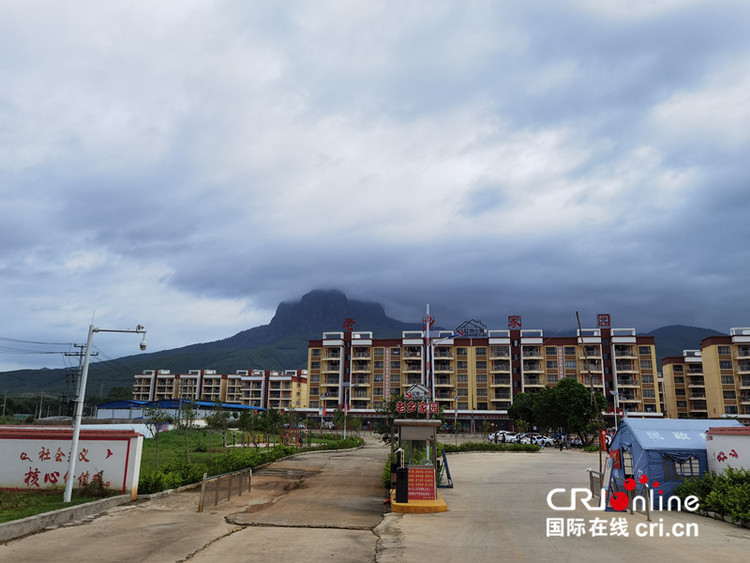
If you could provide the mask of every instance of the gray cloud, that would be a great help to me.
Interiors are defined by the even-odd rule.
[[[95,310],[97,323],[148,326],[153,350],[217,339],[268,321],[279,301],[296,299],[313,288],[339,288],[353,298],[382,302],[389,314],[406,321],[422,318],[426,302],[444,327],[473,317],[502,329],[509,314],[522,314],[525,326],[572,331],[577,310],[592,324],[597,313],[610,312],[616,325],[648,330],[675,322],[725,330],[750,323],[750,308],[743,293],[748,277],[748,179],[750,34],[747,3],[630,3],[626,11],[613,3],[576,1],[523,4],[484,3],[274,3],[203,5],[177,3],[68,6],[42,1],[7,8],[0,26],[0,60],[0,279],[6,326],[0,337],[55,341],[81,340]],[[1,357],[0,369],[49,359]],[[110,356],[132,352],[132,343],[112,340]]]

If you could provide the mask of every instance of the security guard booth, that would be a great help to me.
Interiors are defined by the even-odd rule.
[[[447,505],[437,490],[438,471],[437,458],[437,429],[441,424],[441,420],[431,419],[397,419],[393,422],[398,430],[399,440],[399,452],[396,470],[396,487],[391,496],[391,507],[393,512],[422,513],[442,512],[447,510]]]

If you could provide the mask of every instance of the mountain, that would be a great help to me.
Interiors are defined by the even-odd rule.
[[[662,359],[666,357],[677,356],[682,357],[684,350],[693,350],[700,349],[700,343],[702,339],[710,336],[723,335],[721,332],[710,329],[680,325],[670,325],[653,330],[645,335],[655,337],[656,355],[660,365]]]
[[[308,340],[321,338],[323,332],[343,330],[342,323],[347,317],[356,320],[355,330],[371,331],[376,338],[399,338],[403,330],[421,330],[420,323],[406,323],[387,317],[381,304],[348,299],[344,293],[336,290],[315,290],[306,294],[297,302],[283,302],[278,305],[275,315],[269,324],[245,330],[225,339],[156,352],[129,356],[110,361],[94,362],[90,365],[87,395],[95,394],[104,395],[114,387],[131,387],[134,375],[148,369],[167,369],[175,373],[186,372],[191,369],[214,369],[220,372],[234,373],[237,369],[303,369],[306,365]],[[0,373],[0,388],[12,396],[21,394],[74,395],[73,378],[67,369],[44,369],[40,370],[24,370]],[[655,337],[659,365],[664,356],[682,356],[682,349],[699,349],[701,338],[723,334],[714,330],[673,324],[646,334]]]
[[[225,339],[156,352],[129,356],[110,361],[92,362],[89,369],[88,394],[104,395],[112,387],[131,387],[134,375],[148,369],[166,369],[176,373],[185,372],[191,369],[214,369],[220,372],[234,372],[239,369],[302,369],[306,368],[308,340],[321,338],[323,332],[343,330],[342,323],[347,317],[356,320],[355,329],[370,331],[379,338],[400,337],[403,330],[419,330],[422,326],[417,323],[406,323],[387,317],[382,306],[377,303],[351,300],[339,290],[315,290],[306,294],[297,302],[283,302],[278,305],[275,315],[269,324],[245,330]],[[9,395],[44,392],[48,395],[74,395],[72,378],[66,369],[44,369],[40,370],[24,370],[0,373],[0,389],[7,389]]]

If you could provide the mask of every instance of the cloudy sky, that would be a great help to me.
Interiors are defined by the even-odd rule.
[[[35,348],[16,341],[85,343],[88,325],[123,329],[145,324],[151,351],[220,339],[269,322],[279,301],[293,301],[314,288],[338,288],[352,298],[381,302],[391,317],[418,322],[428,302],[438,323],[449,328],[473,316],[493,328],[506,328],[508,315],[522,315],[524,328],[573,331],[578,310],[585,326],[594,326],[596,313],[611,313],[613,325],[646,331],[672,323],[720,329],[750,325],[750,5],[745,1],[636,0],[474,1],[189,1],[73,2],[0,0],[0,339],[0,350]],[[63,366],[61,355],[0,353],[0,368]],[[94,344],[113,357],[138,353],[137,336],[98,334]]]

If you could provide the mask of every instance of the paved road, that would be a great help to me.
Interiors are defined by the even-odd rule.
[[[215,507],[206,506],[203,513],[197,513],[198,491],[189,491],[165,496],[144,502],[111,509],[101,516],[72,525],[55,529],[0,545],[0,561],[24,562],[176,562],[231,561],[358,562],[374,560],[377,538],[372,530],[382,521],[384,493],[381,480],[387,449],[374,441],[363,448],[346,452],[326,452],[306,454],[278,462],[254,472],[252,492],[220,503]]]
[[[642,526],[648,525],[645,515],[608,512],[590,512],[581,508],[573,512],[555,512],[547,506],[547,495],[554,488],[586,487],[586,467],[598,468],[598,454],[548,449],[539,453],[471,453],[451,455],[448,459],[455,485],[454,489],[440,489],[449,507],[448,512],[435,514],[388,514],[376,530],[381,539],[377,561],[381,563],[431,561],[470,561],[474,563],[507,560],[513,561],[598,562],[616,559],[643,561],[747,562],[750,558],[750,530],[689,513],[651,513],[656,526],[652,532]],[[571,518],[585,523],[585,531],[580,537],[568,536],[547,535],[547,518],[564,518],[564,529]],[[697,524],[697,537],[659,537],[659,532],[670,533],[676,523],[678,531],[682,531],[687,523]],[[611,518],[625,518],[625,525],[612,531],[628,531],[628,537],[610,534]],[[594,524],[594,535],[591,522],[594,518],[606,519],[606,525]],[[639,532],[647,531],[647,537],[636,537],[636,528]]]
[[[697,523],[698,537],[635,537],[635,527],[647,521],[642,514],[592,513],[579,508],[573,512],[553,512],[545,500],[551,488],[586,486],[586,466],[598,467],[598,455],[571,451],[547,450],[536,454],[514,453],[468,453],[448,456],[455,489],[440,489],[448,504],[448,512],[436,514],[385,514],[380,480],[387,449],[373,441],[364,448],[348,452],[306,454],[276,463],[255,474],[252,492],[197,513],[197,492],[185,492],[114,509],[97,518],[0,545],[0,561],[27,562],[56,561],[95,562],[145,561],[152,562],[276,561],[313,562],[436,562],[469,560],[473,563],[503,560],[522,561],[588,562],[620,558],[670,561],[747,561],[750,550],[750,530],[686,513],[655,513],[653,521],[662,520],[662,530],[669,531],[674,524]],[[582,536],[548,537],[548,518],[581,519],[587,526]],[[607,518],[603,532],[608,532],[611,517],[624,518],[629,537],[608,534],[593,538],[589,523],[596,517]]]

